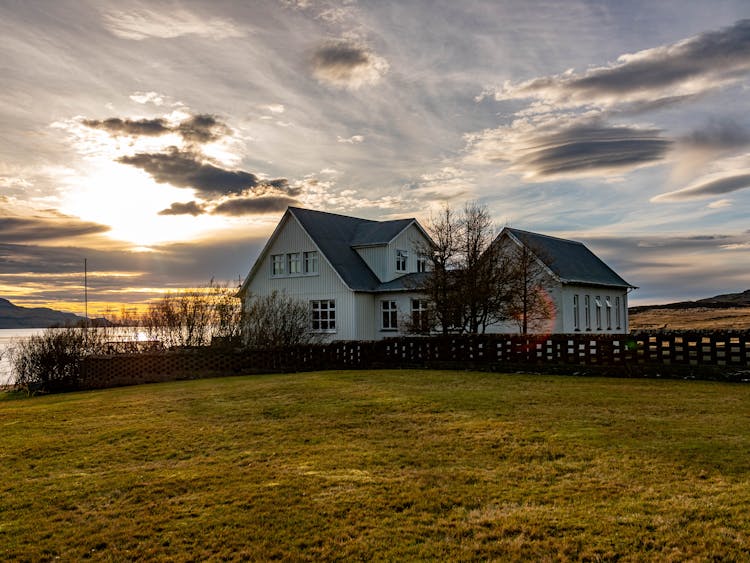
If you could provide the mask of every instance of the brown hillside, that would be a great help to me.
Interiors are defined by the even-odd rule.
[[[630,330],[651,330],[656,329],[679,330],[697,330],[701,329],[718,330],[750,330],[750,307],[729,307],[725,308],[707,307],[696,307],[683,309],[663,308],[649,308],[645,310],[630,311]]]

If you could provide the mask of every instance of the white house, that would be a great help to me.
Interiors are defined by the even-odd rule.
[[[530,331],[549,333],[564,333],[620,334],[629,332],[628,309],[628,293],[636,287],[628,283],[583,244],[583,243],[506,227],[493,242],[508,251],[525,246],[535,257],[542,273],[542,284],[553,309],[551,318]],[[488,332],[519,332],[518,324],[513,322],[497,324],[488,328]]]
[[[376,221],[293,207],[289,207],[257,259],[240,289],[240,295],[246,305],[254,295],[266,295],[277,289],[309,303],[311,331],[328,334],[332,340],[374,340],[405,333],[409,318],[419,322],[420,315],[425,315],[427,304],[425,298],[414,291],[420,276],[424,275],[426,263],[419,251],[431,243],[429,237],[416,219]]]
[[[420,252],[431,244],[430,237],[415,219],[376,221],[293,207],[289,207],[253,265],[239,292],[246,308],[253,296],[269,294],[275,290],[295,297],[309,304],[311,330],[335,340],[374,340],[406,333],[409,325],[420,324],[426,317],[428,302],[415,288],[426,274],[427,262]],[[624,333],[628,331],[627,294],[632,287],[580,243],[505,227],[494,244],[507,245],[525,245],[538,255],[548,277],[545,284],[555,310],[554,319],[538,330],[557,333],[589,332],[594,333]],[[519,332],[516,323],[500,323],[490,327],[487,332]]]

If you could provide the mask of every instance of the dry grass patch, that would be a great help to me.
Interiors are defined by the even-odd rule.
[[[629,322],[631,330],[652,330],[656,329],[679,330],[750,330],[750,307],[742,308],[701,308],[679,309],[652,309],[636,313],[630,313]]]
[[[0,454],[5,475],[0,490],[0,558],[7,560],[159,560],[321,560],[662,560],[750,559],[750,472],[749,387],[718,383],[508,375],[447,371],[380,371],[376,372],[329,372],[191,381],[0,402]]]

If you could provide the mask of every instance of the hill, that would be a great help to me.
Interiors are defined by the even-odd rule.
[[[683,309],[706,308],[727,308],[750,307],[750,289],[737,293],[722,294],[712,297],[691,301],[684,301],[665,304],[638,306],[629,308],[629,312],[633,314],[655,309]]]
[[[693,301],[686,301],[656,305],[637,306],[629,308],[630,320],[630,326],[632,330],[649,330],[658,329],[681,330],[695,330],[699,329],[714,330],[750,330],[750,289],[743,292],[724,294]]]
[[[49,308],[28,308],[15,305],[6,299],[0,297],[0,329],[39,328],[44,328],[54,326],[65,326],[76,325],[84,321],[84,318],[74,314],[57,311]]]

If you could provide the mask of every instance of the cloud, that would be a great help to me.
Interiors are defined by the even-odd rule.
[[[712,119],[707,124],[684,137],[681,141],[685,144],[692,148],[722,150],[740,148],[750,145],[750,132],[735,121],[724,119]]]
[[[112,33],[118,37],[131,40],[142,40],[152,38],[168,39],[186,35],[196,35],[216,40],[245,36],[244,32],[229,20],[220,18],[205,18],[185,9],[171,7],[163,11],[145,8],[126,11],[114,10],[103,14],[103,24]]]
[[[711,178],[702,180],[697,183],[681,189],[661,194],[651,198],[651,202],[674,201],[679,201],[710,197],[729,193],[750,187],[750,172],[746,171],[740,174],[734,174]]]
[[[175,129],[183,138],[186,142],[191,142],[206,143],[217,140],[222,137],[231,134],[231,129],[225,124],[219,121],[215,116],[207,114],[197,114],[181,122]]]
[[[72,217],[57,214],[53,217],[26,217],[0,216],[0,230],[3,242],[8,243],[66,240],[77,237],[100,234],[111,230],[108,226],[85,221]]]
[[[286,107],[282,104],[268,104],[264,106],[261,107],[264,109],[273,113],[279,114],[284,113]]]
[[[135,119],[110,118],[102,120],[85,119],[81,121],[85,126],[106,131],[114,136],[158,136],[170,133],[177,133],[188,143],[206,143],[214,141],[231,134],[231,129],[214,115],[206,114],[193,115],[174,125],[170,124],[165,118]]]
[[[212,212],[214,214],[236,216],[255,214],[262,214],[273,213],[283,211],[289,206],[298,205],[298,201],[292,198],[284,196],[275,195],[273,196],[234,198],[217,205]]]
[[[722,199],[715,201],[708,204],[708,208],[714,209],[718,209],[727,207],[731,207],[733,204],[733,200],[729,199]]]
[[[526,180],[544,180],[554,178],[599,175],[604,172],[618,173],[661,161],[671,146],[671,141],[662,137],[660,129],[621,125],[610,125],[598,119],[572,119],[564,117],[542,121],[535,119],[516,120],[510,125],[488,130],[467,136],[469,155],[467,159],[485,163],[506,163],[510,171],[519,172]]]
[[[541,77],[520,83],[507,83],[493,93],[496,100],[535,99],[559,107],[584,107],[589,106],[608,107],[637,102],[651,104],[665,98],[692,96],[742,81],[750,71],[750,20],[740,20],[733,25],[718,31],[703,33],[676,43],[620,56],[616,62],[607,66],[590,69],[581,74],[570,71],[560,75]]]
[[[361,135],[354,135],[347,138],[340,137],[342,136],[337,136],[337,143],[354,144],[358,144],[364,142],[364,137]]]
[[[162,106],[165,102],[164,97],[156,92],[151,91],[149,92],[136,92],[129,96],[130,99],[135,102],[140,104],[144,104],[151,103],[157,106]]]
[[[385,59],[377,55],[364,45],[345,40],[338,40],[326,44],[318,48],[313,55],[312,60],[313,75],[320,81],[337,87],[355,90],[363,86],[377,83],[389,69],[389,64]]]
[[[205,206],[194,201],[183,203],[178,202],[172,203],[170,207],[159,212],[158,214],[166,216],[171,215],[188,215],[197,216],[205,213]]]
[[[88,127],[99,129],[106,131],[113,135],[138,136],[159,136],[173,131],[168,125],[166,120],[162,118],[146,119],[140,119],[136,120],[116,118],[109,118],[102,120],[90,120],[86,119],[81,122]]]
[[[130,156],[123,156],[117,159],[121,163],[132,165],[145,171],[153,177],[155,181],[183,188],[194,188],[204,197],[210,197],[234,194],[239,195],[261,184],[259,178],[254,174],[240,170],[228,170],[215,165],[205,160],[201,154],[193,151],[181,150],[176,147],[171,147],[164,152],[156,153],[140,153]]]

